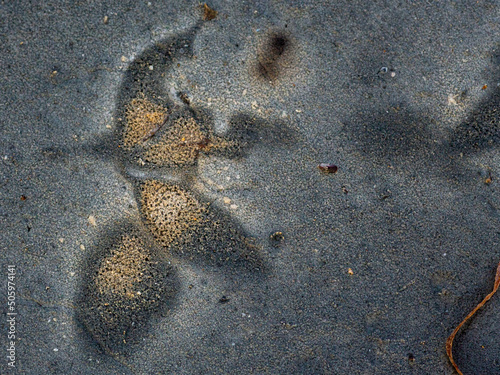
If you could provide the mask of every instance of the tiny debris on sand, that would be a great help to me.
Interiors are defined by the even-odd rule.
[[[206,3],[204,3],[203,8],[204,12],[203,16],[203,20],[207,20],[209,21],[215,19],[217,16],[218,12],[209,7]]]

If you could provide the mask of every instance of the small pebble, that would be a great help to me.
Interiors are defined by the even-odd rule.
[[[223,295],[219,300],[219,303],[223,304],[229,302],[230,300],[230,299]]]
[[[332,164],[324,163],[322,163],[318,165],[318,167],[322,172],[331,173],[335,173],[338,171],[338,167],[336,165]]]

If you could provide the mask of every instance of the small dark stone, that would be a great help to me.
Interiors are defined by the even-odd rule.
[[[230,301],[230,299],[228,298],[229,297],[223,296],[219,299],[219,303],[224,304]]]
[[[322,163],[318,165],[318,167],[322,172],[329,173],[335,173],[338,171],[338,167],[336,165],[332,164],[324,163]]]

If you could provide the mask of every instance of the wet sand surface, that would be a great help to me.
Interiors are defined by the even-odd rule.
[[[2,276],[2,348],[10,346],[7,295],[8,265],[15,265],[15,368],[9,367],[5,349],[0,364],[3,374],[454,374],[445,352],[446,337],[491,289],[500,256],[500,17],[498,1],[440,3],[408,2],[212,2],[206,7],[191,1],[31,2],[0,3],[0,233]],[[464,374],[500,374],[500,296],[495,296],[456,336],[454,356]]]

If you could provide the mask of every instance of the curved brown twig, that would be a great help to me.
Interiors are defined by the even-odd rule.
[[[459,369],[456,363],[454,362],[452,350],[453,341],[456,335],[462,326],[483,306],[486,302],[490,300],[497,291],[500,285],[500,262],[497,268],[495,280],[494,285],[492,292],[487,295],[467,316],[455,329],[449,337],[446,342],[446,349],[448,357],[452,365],[459,375],[464,375]]]

